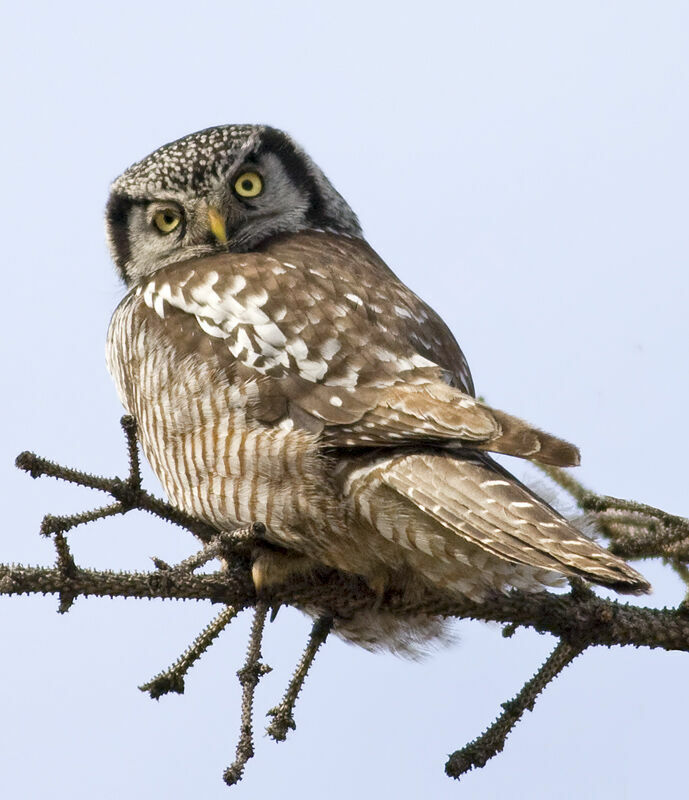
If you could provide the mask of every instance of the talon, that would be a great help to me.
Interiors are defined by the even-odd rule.
[[[261,563],[261,559],[257,559],[252,566],[252,579],[257,594],[260,594],[266,583],[266,571],[263,564]]]
[[[261,547],[255,549],[257,553],[252,566],[252,578],[257,594],[272,586],[288,583],[291,579],[306,575],[314,569],[314,562],[306,556],[287,552],[270,550]]]

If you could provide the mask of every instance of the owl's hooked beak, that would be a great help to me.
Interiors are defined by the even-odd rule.
[[[225,221],[219,211],[213,206],[209,206],[207,211],[210,231],[221,244],[226,244],[228,239]]]

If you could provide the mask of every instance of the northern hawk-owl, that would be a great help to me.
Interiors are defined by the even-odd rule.
[[[426,588],[475,599],[512,587],[536,591],[572,575],[625,592],[644,592],[650,587],[639,573],[589,539],[492,459],[487,450],[567,467],[579,463],[578,449],[476,399],[467,361],[443,320],[397,278],[365,241],[356,215],[306,153],[285,133],[264,125],[230,125],[203,130],[166,145],[132,166],[114,181],[107,209],[107,229],[112,256],[129,291],[112,316],[106,357],[124,407],[137,419],[142,448],[173,504],[219,529],[233,529],[258,520],[266,525],[266,547],[257,549],[252,573],[257,587],[269,587],[293,573],[333,568],[362,577],[379,593],[392,586],[411,595]],[[369,647],[433,634],[433,622],[400,625],[371,616],[339,623],[339,633]]]

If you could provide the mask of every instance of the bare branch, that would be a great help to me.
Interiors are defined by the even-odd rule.
[[[507,737],[521,718],[526,710],[532,711],[537,697],[550,682],[573,660],[584,650],[586,646],[573,646],[564,642],[560,642],[539,670],[513,699],[502,704],[503,712],[489,728],[476,739],[451,755],[445,765],[445,771],[448,776],[457,779],[472,769],[484,767],[489,759],[502,752]]]
[[[184,679],[188,671],[212,644],[219,635],[237,615],[237,610],[231,606],[226,606],[204,629],[178,659],[169,667],[138,688],[142,691],[148,692],[153,699],[157,699],[164,694],[172,692],[183,694],[185,686]]]
[[[253,735],[253,705],[255,689],[261,677],[271,671],[270,667],[261,662],[261,646],[264,627],[269,606],[263,601],[259,601],[256,606],[245,666],[237,672],[243,691],[240,737],[237,745],[235,761],[225,771],[223,777],[225,782],[230,786],[239,782],[242,778],[246,763],[254,756]]]
[[[319,649],[326,639],[332,629],[333,621],[331,617],[320,617],[314,622],[307,645],[280,704],[267,712],[273,719],[266,729],[267,733],[276,741],[285,741],[289,729],[295,729],[296,725],[293,715],[295,703],[302,688],[309,670]]]

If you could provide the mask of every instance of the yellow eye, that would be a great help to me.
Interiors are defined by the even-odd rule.
[[[169,234],[177,228],[181,221],[181,214],[178,210],[171,208],[166,208],[155,212],[153,219],[153,223],[160,232],[164,234]]]
[[[261,177],[257,172],[249,171],[240,175],[236,180],[234,184],[234,190],[240,197],[251,198],[258,196],[263,190],[263,181]]]

